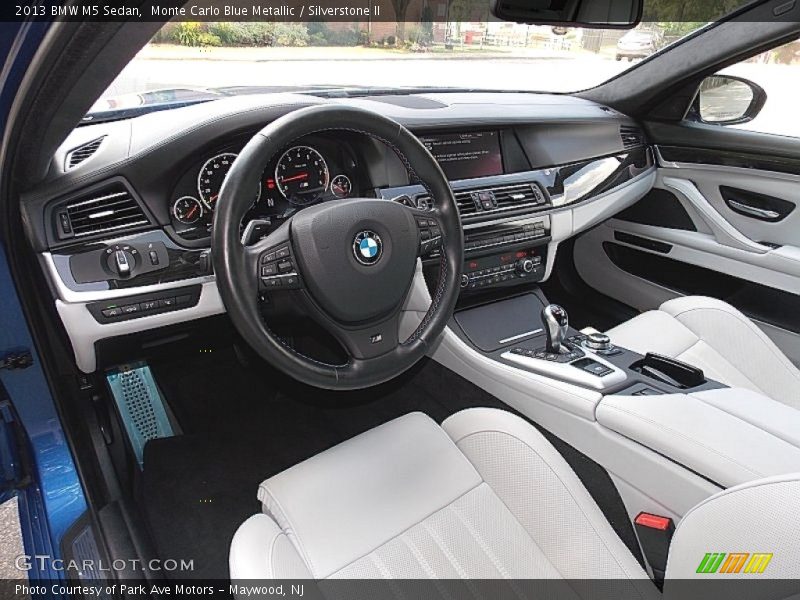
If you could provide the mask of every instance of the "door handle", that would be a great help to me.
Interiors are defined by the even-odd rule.
[[[733,199],[729,199],[728,202],[729,206],[757,218],[767,220],[774,220],[779,218],[782,215],[776,211],[755,207]]]

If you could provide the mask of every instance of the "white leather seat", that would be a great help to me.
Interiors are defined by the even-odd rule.
[[[794,408],[800,409],[800,372],[769,338],[746,316],[727,303],[709,297],[689,296],[674,299],[664,303],[657,310],[645,312],[607,332],[613,343],[640,353],[653,352],[669,356],[704,369],[706,376],[732,387],[746,388],[760,393]]]
[[[534,427],[514,415],[494,409],[472,409],[453,415],[440,426],[420,412],[403,416],[345,442],[261,483],[258,494],[265,512],[249,518],[235,534],[229,557],[232,580],[272,578],[345,578],[454,579],[533,578],[570,580],[570,597],[590,598],[590,580],[630,580],[634,598],[659,597],[641,566],[618,537],[580,481],[561,456]]]
[[[495,587],[482,594],[469,581],[462,595],[478,597],[614,598],[654,599],[662,597],[610,525],[568,464],[535,428],[516,416],[494,409],[470,409],[453,415],[440,426],[421,413],[411,413],[355,437],[264,481],[257,492],[265,510],[244,522],[233,537],[230,553],[230,575],[234,584],[244,583],[242,596],[274,597],[247,583],[262,579],[317,579],[321,597],[418,597],[432,593],[437,597],[455,597],[444,589],[401,588],[389,581],[389,589],[341,587],[340,579],[507,579],[508,594]],[[717,493],[690,511],[678,525],[668,557],[666,599],[683,600],[710,597],[708,588],[680,585],[688,579],[709,579],[696,567],[708,552],[770,553],[769,568],[762,577],[785,579],[794,586],[800,578],[800,472],[751,482]],[[774,600],[773,588],[754,589],[737,583],[736,594],[712,597]],[[520,587],[518,580],[534,578],[532,594]]]

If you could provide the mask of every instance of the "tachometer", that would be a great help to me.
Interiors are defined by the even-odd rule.
[[[198,191],[201,201],[209,211],[213,211],[225,178],[237,156],[235,153],[223,153],[209,159],[202,167],[198,176]],[[257,202],[261,194],[261,185],[259,184],[257,191],[254,197],[254,202]]]
[[[286,151],[278,161],[275,172],[275,182],[278,189],[281,193],[290,203],[300,206],[311,204],[320,198],[328,188],[330,176],[327,163],[318,151],[308,146],[296,146]]]

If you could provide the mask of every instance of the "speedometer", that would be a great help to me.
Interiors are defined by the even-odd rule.
[[[297,146],[291,148],[284,153],[278,161],[275,172],[275,182],[278,189],[285,198],[291,203],[298,206],[304,206],[312,203],[319,199],[328,188],[330,176],[327,163],[318,151],[308,146]]]
[[[237,156],[235,153],[223,153],[209,159],[202,167],[198,176],[198,191],[201,201],[209,211],[213,211],[224,181],[233,163]],[[257,191],[254,197],[254,203],[260,199],[261,191],[260,182]]]

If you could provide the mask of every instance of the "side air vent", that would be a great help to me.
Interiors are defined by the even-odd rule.
[[[483,214],[490,214],[520,209],[544,207],[547,203],[547,198],[541,187],[534,183],[526,183],[454,192],[461,217],[468,217]],[[416,203],[430,204],[430,200],[428,195],[416,196]]]
[[[623,147],[625,150],[636,148],[644,145],[644,135],[642,130],[638,126],[622,125],[620,127],[620,135]]]
[[[117,183],[98,190],[88,195],[71,200],[59,206],[55,214],[57,232],[60,239],[89,237],[108,233],[119,233],[151,224],[137,201],[123,184]]]
[[[73,169],[94,155],[100,147],[105,137],[103,136],[80,146],[68,152],[66,156],[66,170]]]

